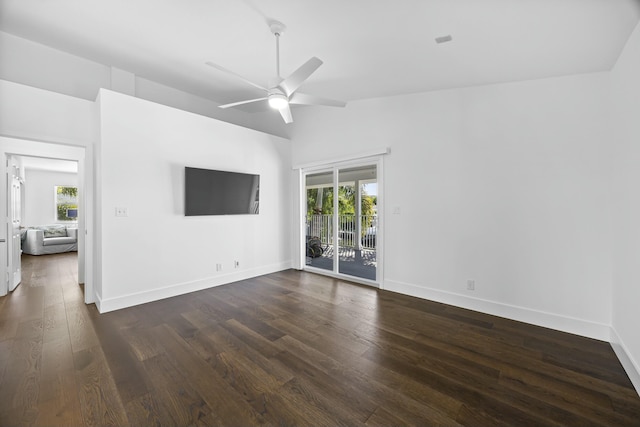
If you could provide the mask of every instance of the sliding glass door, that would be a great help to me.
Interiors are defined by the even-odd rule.
[[[377,229],[377,191],[376,168],[375,164],[358,167],[338,169],[338,178],[339,210],[337,229],[339,233],[337,242],[339,257],[339,273],[373,281],[376,280],[377,253],[375,248]]]
[[[325,273],[353,278],[365,283],[378,284],[378,246],[379,241],[378,182],[378,162],[361,164],[342,166],[338,165],[328,168],[305,173],[305,199],[306,209],[304,214],[305,228],[305,268]]]
[[[325,270],[334,271],[334,213],[333,192],[334,188],[333,179],[334,172],[330,170],[306,175],[306,198],[307,202],[306,217],[306,230],[305,241],[306,265]]]

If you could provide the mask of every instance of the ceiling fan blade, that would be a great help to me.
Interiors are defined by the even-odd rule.
[[[268,92],[268,89],[247,79],[240,75],[221,66],[212,62],[206,62],[205,64],[212,67],[231,75],[232,75],[244,81],[244,82],[257,88]]]
[[[293,121],[291,110],[288,104],[286,106],[282,107],[279,111],[286,124],[292,123]]]
[[[313,57],[301,66],[288,77],[281,82],[279,86],[284,90],[287,96],[291,96],[292,93],[314,72],[324,63],[316,57]]]
[[[242,101],[226,104],[217,106],[220,108],[228,108],[240,105],[266,100],[269,98],[265,97],[254,99]]]
[[[340,107],[346,107],[346,102],[325,98],[315,96],[297,92],[293,94],[290,100],[290,104],[307,105],[318,105]]]

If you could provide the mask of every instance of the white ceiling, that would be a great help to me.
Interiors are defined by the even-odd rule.
[[[78,165],[77,161],[72,161],[55,159],[27,156],[16,156],[22,161],[22,167],[26,170],[37,170],[57,172],[74,173],[78,173]]]
[[[286,24],[287,29],[281,38],[281,69],[284,78],[313,55],[325,62],[301,88],[301,92],[347,101],[443,89],[610,70],[640,17],[640,0],[247,0],[0,0],[0,30],[108,65],[129,71],[143,77],[224,103],[263,96],[260,91],[205,65],[205,61],[213,61],[264,86],[275,74],[275,42],[266,22],[274,18]],[[438,45],[434,38],[451,34],[453,41]]]

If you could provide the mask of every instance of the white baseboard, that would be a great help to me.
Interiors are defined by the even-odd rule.
[[[286,270],[291,268],[291,261],[286,261],[281,263],[269,265],[247,270],[241,270],[193,281],[176,284],[160,288],[104,299],[96,294],[96,307],[100,313],[104,313],[146,303],[180,295],[251,278],[280,271]]]
[[[640,396],[640,365],[636,362],[628,351],[626,347],[614,328],[612,326],[611,331],[611,338],[610,342],[613,349],[631,381],[637,392]]]
[[[439,302],[484,313],[519,321],[565,332],[609,342],[611,334],[611,329],[609,325],[589,321],[526,308],[468,296],[391,280],[384,280],[384,289],[420,298]]]

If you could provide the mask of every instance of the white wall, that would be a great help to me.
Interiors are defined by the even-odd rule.
[[[101,64],[48,47],[4,32],[0,32],[0,78],[6,80],[87,100],[94,100],[97,95],[98,88],[108,86],[110,79],[109,69]]]
[[[218,108],[219,103],[146,79],[138,77],[135,80],[135,92],[137,97],[158,103],[216,119],[285,138],[289,135],[287,125],[281,120],[278,112],[271,110],[263,112],[246,113],[236,109],[222,109]]]
[[[101,238],[101,253],[98,260],[101,277],[98,286],[98,306],[103,312],[156,299],[162,298],[291,267],[291,195],[290,142],[284,139],[103,89],[99,98],[100,122],[100,140],[96,148],[98,167],[97,185],[100,189],[97,224]],[[184,166],[254,173],[260,174],[260,215],[184,217]],[[127,207],[128,217],[115,217],[115,207]],[[216,271],[216,263],[224,264],[223,271]],[[240,269],[233,269],[234,260],[240,261]]]
[[[82,146],[90,145],[92,141],[93,102],[0,79],[0,136],[20,138]]]
[[[4,32],[0,32],[0,79],[81,99],[95,101],[100,87],[120,91],[122,87],[122,77],[127,78],[125,70],[114,69],[109,65],[102,64],[45,46]],[[139,76],[132,76],[134,90],[137,97],[243,126],[276,135],[286,137],[288,129],[279,118],[278,112],[269,111],[258,113],[246,113],[237,109],[218,109],[219,104],[194,94],[188,93]],[[60,113],[55,113],[55,117],[60,117]]]
[[[640,263],[640,68],[640,24],[632,35],[612,72],[612,115],[615,132],[609,140],[609,144],[615,152],[614,175],[614,269],[613,296],[613,316],[612,323],[614,331],[613,344],[637,390],[640,390],[640,334],[637,329],[640,324],[640,287],[638,283],[638,267]]]
[[[63,222],[57,221],[55,203],[54,187],[59,185],[78,187],[78,175],[74,173],[69,173],[39,170],[37,169],[26,169],[25,180],[25,202],[22,226],[30,226],[43,225]]]
[[[340,157],[388,145],[391,151],[384,159],[385,223],[384,288],[602,339],[609,339],[612,281],[610,197],[610,131],[607,114],[609,83],[608,73],[595,74],[410,95],[350,103],[345,110],[318,108],[298,111],[292,135],[293,165]],[[476,280],[476,291],[466,291],[466,280]],[[390,214],[398,206],[400,215]]]

